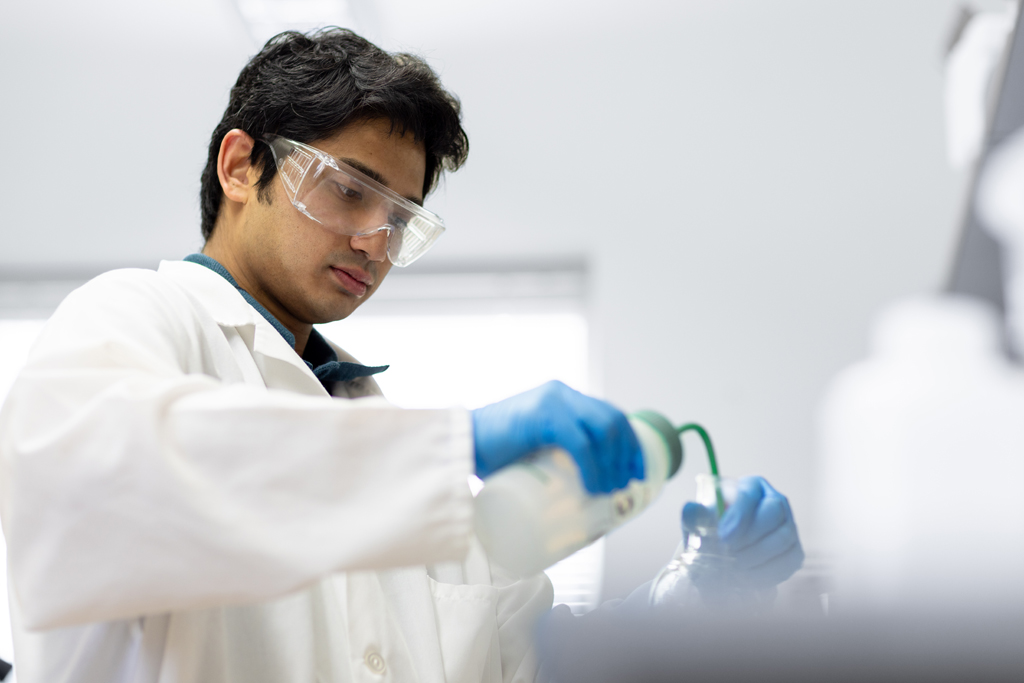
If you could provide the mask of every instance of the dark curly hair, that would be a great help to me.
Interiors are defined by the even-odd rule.
[[[435,72],[420,58],[405,53],[390,54],[349,30],[333,27],[305,34],[291,31],[274,36],[244,67],[232,89],[226,111],[211,137],[206,166],[202,174],[200,196],[203,237],[208,240],[213,232],[223,197],[216,166],[221,143],[227,132],[238,127],[256,140],[249,161],[262,172],[257,184],[259,199],[270,201],[266,190],[277,172],[269,147],[258,140],[268,134],[276,134],[308,144],[326,138],[350,122],[372,118],[387,118],[400,134],[410,133],[426,148],[426,171],[423,190],[425,197],[436,185],[443,170],[456,171],[468,156],[468,138],[462,127],[460,100],[443,88]]]

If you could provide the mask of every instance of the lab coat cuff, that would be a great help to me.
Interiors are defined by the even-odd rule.
[[[474,445],[472,431],[471,413],[463,409],[451,409],[449,413],[450,448],[439,449],[438,456],[437,471],[449,485],[448,493],[438,511],[447,523],[442,526],[450,531],[442,536],[448,536],[448,541],[442,540],[442,545],[450,545],[452,551],[449,556],[463,558],[468,552],[470,541],[473,536],[473,498],[469,485],[470,476],[474,473]]]

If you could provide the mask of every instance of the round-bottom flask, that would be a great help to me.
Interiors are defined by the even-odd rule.
[[[719,508],[724,512],[730,502],[735,499],[736,480],[706,475],[697,475],[697,502],[708,510],[696,530],[684,530],[683,538],[672,559],[661,571],[652,583],[649,599],[651,606],[663,611],[708,612],[753,614],[763,612],[770,608],[774,591],[764,592],[749,586],[735,566],[735,558],[724,547],[718,536]]]

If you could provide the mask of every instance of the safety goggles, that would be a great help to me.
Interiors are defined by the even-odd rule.
[[[413,262],[429,249],[445,230],[442,219],[407,199],[353,167],[316,148],[276,135],[269,135],[263,139],[271,149],[285,191],[293,206],[306,216],[332,232],[350,236],[368,236],[382,231],[387,233],[387,251],[389,261],[396,266],[403,267]]]

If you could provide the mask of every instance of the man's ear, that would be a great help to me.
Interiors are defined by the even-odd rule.
[[[243,204],[247,202],[250,195],[251,185],[249,173],[251,168],[250,156],[254,143],[253,138],[240,129],[232,129],[224,137],[221,143],[217,163],[217,170],[220,183],[225,197],[232,201]]]

